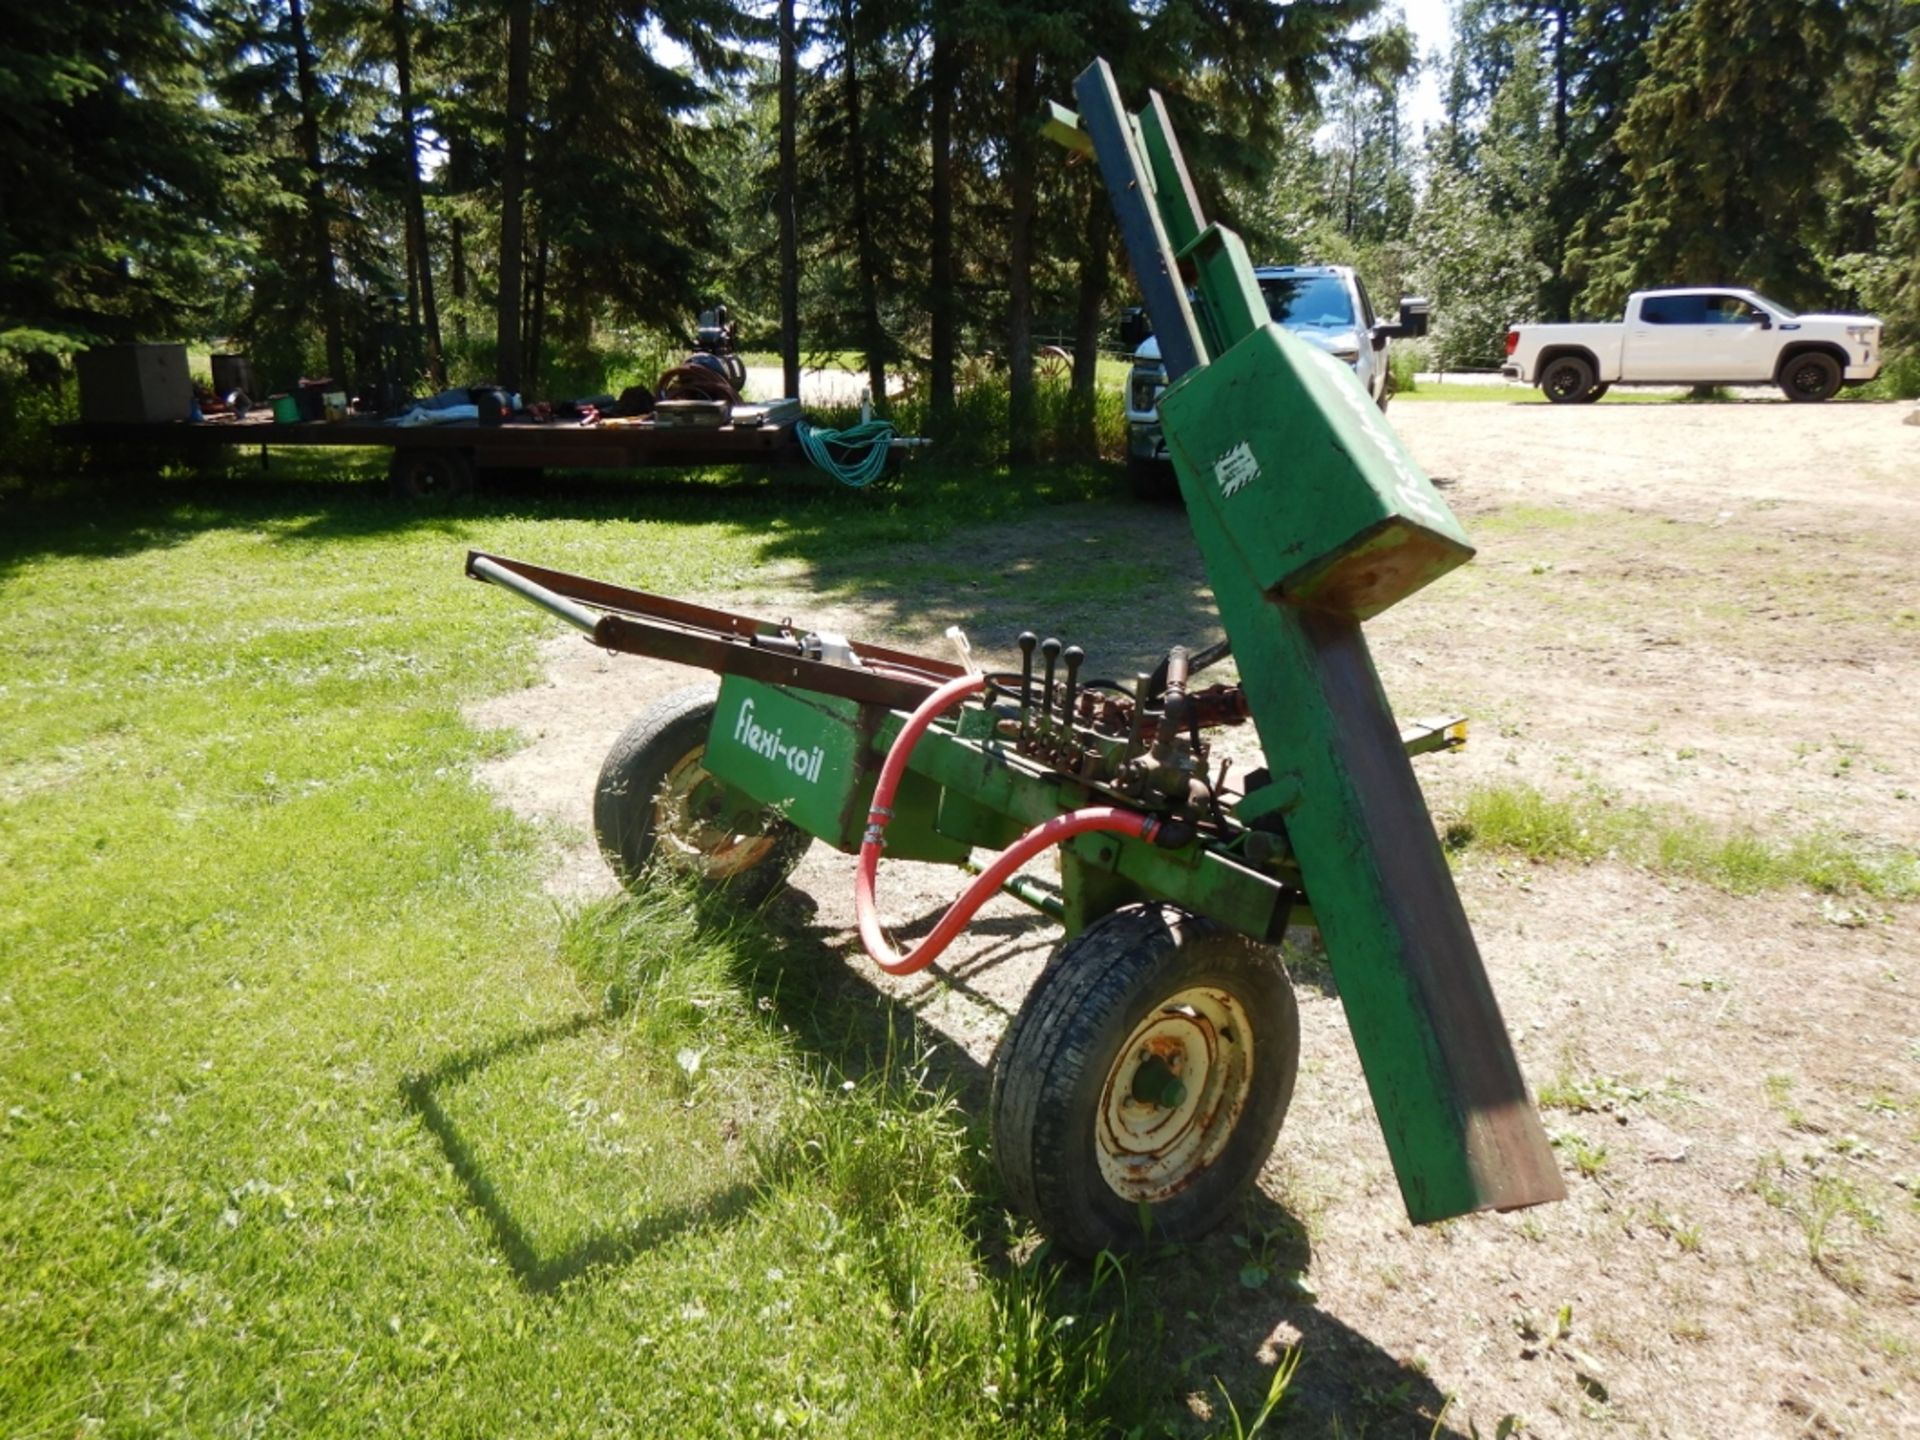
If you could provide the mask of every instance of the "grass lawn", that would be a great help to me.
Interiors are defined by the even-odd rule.
[[[460,577],[469,544],[631,578],[668,593],[715,584],[777,546],[828,556],[941,534],[963,483],[970,513],[987,518],[1095,492],[1109,476],[1064,470],[1018,484],[924,468],[896,498],[730,475],[485,500],[454,512],[405,510],[330,459],[304,479],[154,479],[7,502],[0,538],[0,1360],[0,1435],[876,1435],[1185,1433],[1171,1372],[1119,1360],[1131,1321],[1118,1283],[1008,1260],[1023,1238],[996,1203],[972,1120],[921,1081],[907,1033],[818,1006],[791,946],[752,919],[708,915],[679,897],[562,912],[540,892],[538,836],[476,786],[472,764],[504,741],[462,721],[461,702],[527,682],[548,620]]]

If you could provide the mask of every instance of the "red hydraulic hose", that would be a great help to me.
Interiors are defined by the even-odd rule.
[[[893,948],[880,925],[875,902],[875,878],[885,830],[892,816],[891,803],[915,743],[935,717],[987,683],[983,676],[961,676],[939,687],[913,712],[890,748],[875,789],[867,827],[859,855],[855,886],[856,909],[862,941],[867,953],[883,970],[896,975],[912,974],[928,966],[961,931],[976,911],[1023,865],[1036,854],[1075,835],[1095,831],[1109,831],[1151,840],[1161,824],[1156,818],[1115,807],[1096,806],[1061,814],[1031,829],[1000,854],[963,892],[924,940],[904,956]]]

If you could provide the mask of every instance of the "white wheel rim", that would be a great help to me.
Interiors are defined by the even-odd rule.
[[[1112,1191],[1127,1203],[1158,1203],[1184,1190],[1222,1156],[1254,1087],[1254,1039],[1245,1008],[1230,992],[1210,985],[1184,989],[1164,1000],[1134,1028],[1116,1054],[1101,1094],[1095,1149],[1100,1172]],[[1178,1098],[1169,1098],[1163,1085],[1169,1075],[1179,1084]],[[1158,1098],[1143,1098],[1142,1091],[1160,1092]]]
[[[716,881],[727,880],[759,864],[775,847],[776,836],[735,831],[722,822],[728,816],[710,817],[697,812],[696,792],[713,778],[701,764],[705,747],[695,746],[670,767],[654,803],[654,831],[674,863]]]

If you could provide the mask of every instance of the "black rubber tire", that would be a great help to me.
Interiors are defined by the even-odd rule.
[[[1202,1236],[1226,1219],[1268,1158],[1292,1097],[1299,1056],[1299,1020],[1291,986],[1278,953],[1171,905],[1131,905],[1104,917],[1058,948],[1011,1024],[996,1057],[990,1105],[995,1163],[1011,1201],[1063,1249],[1083,1257],[1138,1247],[1150,1238],[1177,1241]],[[1222,1149],[1162,1198],[1123,1196],[1102,1172],[1099,1150],[1107,1088],[1130,1038],[1155,1015],[1173,996],[1203,987],[1232,995],[1252,1035],[1250,1089]]]
[[[389,467],[389,486],[396,498],[413,501],[462,497],[471,493],[474,487],[474,468],[470,459],[459,450],[403,449],[393,451]]]
[[[544,478],[544,469],[538,466],[491,467],[476,467],[476,482],[485,486],[487,494],[493,495],[503,491],[510,492],[536,489]]]
[[[1597,383],[1592,386],[1588,398],[1589,402],[1597,402],[1607,394],[1611,387],[1610,383]]]
[[[1806,351],[1792,356],[1782,364],[1778,373],[1778,384],[1789,401],[1800,403],[1821,403],[1833,397],[1841,388],[1843,377],[1842,367],[1831,355],[1818,351]]]
[[[1539,384],[1547,399],[1553,403],[1590,403],[1598,398],[1594,367],[1579,355],[1561,355],[1549,362],[1541,374]]]
[[[698,686],[673,692],[648,707],[627,728],[611,748],[600,771],[593,804],[594,827],[602,854],[625,889],[637,889],[655,858],[667,859],[659,844],[662,820],[661,797],[674,795],[676,780],[685,795],[707,775],[700,766],[716,707],[715,693],[710,687]],[[670,852],[674,863],[706,887],[721,890],[748,905],[758,905],[780,889],[813,842],[810,834],[770,811],[762,814],[756,831],[747,835],[746,855],[724,858],[725,874],[708,871],[714,852],[703,848],[692,817],[680,815],[682,837]]]
[[[1130,492],[1136,499],[1152,503],[1171,504],[1180,503],[1181,497],[1177,477],[1170,460],[1148,458],[1130,455],[1127,461],[1127,475]]]

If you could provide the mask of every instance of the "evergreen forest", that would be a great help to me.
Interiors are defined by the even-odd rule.
[[[1163,93],[1210,213],[1241,230],[1256,261],[1356,262],[1381,301],[1419,291],[1435,304],[1426,363],[1452,368],[1495,366],[1509,321],[1612,317],[1631,288],[1688,282],[1750,285],[1794,307],[1869,310],[1887,319],[1893,388],[1920,391],[1920,4],[1915,0],[1457,0],[1450,50],[1422,52],[1391,0],[675,0],[125,0],[124,4],[17,8],[0,59],[0,370],[8,431],[69,404],[74,351],[122,338],[239,344],[274,379],[358,373],[382,324],[398,324],[414,389],[488,379],[537,395],[596,391],[636,361],[684,346],[700,308],[729,304],[745,348],[780,354],[789,372],[825,356],[871,375],[911,373],[936,426],[982,372],[1004,376],[1008,453],[1031,447],[1038,349],[1055,345],[1077,357],[1067,384],[1086,395],[1132,285],[1096,173],[1043,141],[1037,117],[1096,53],[1109,58],[1132,105]],[[1415,129],[1408,100],[1423,75],[1437,78],[1443,113]]]

